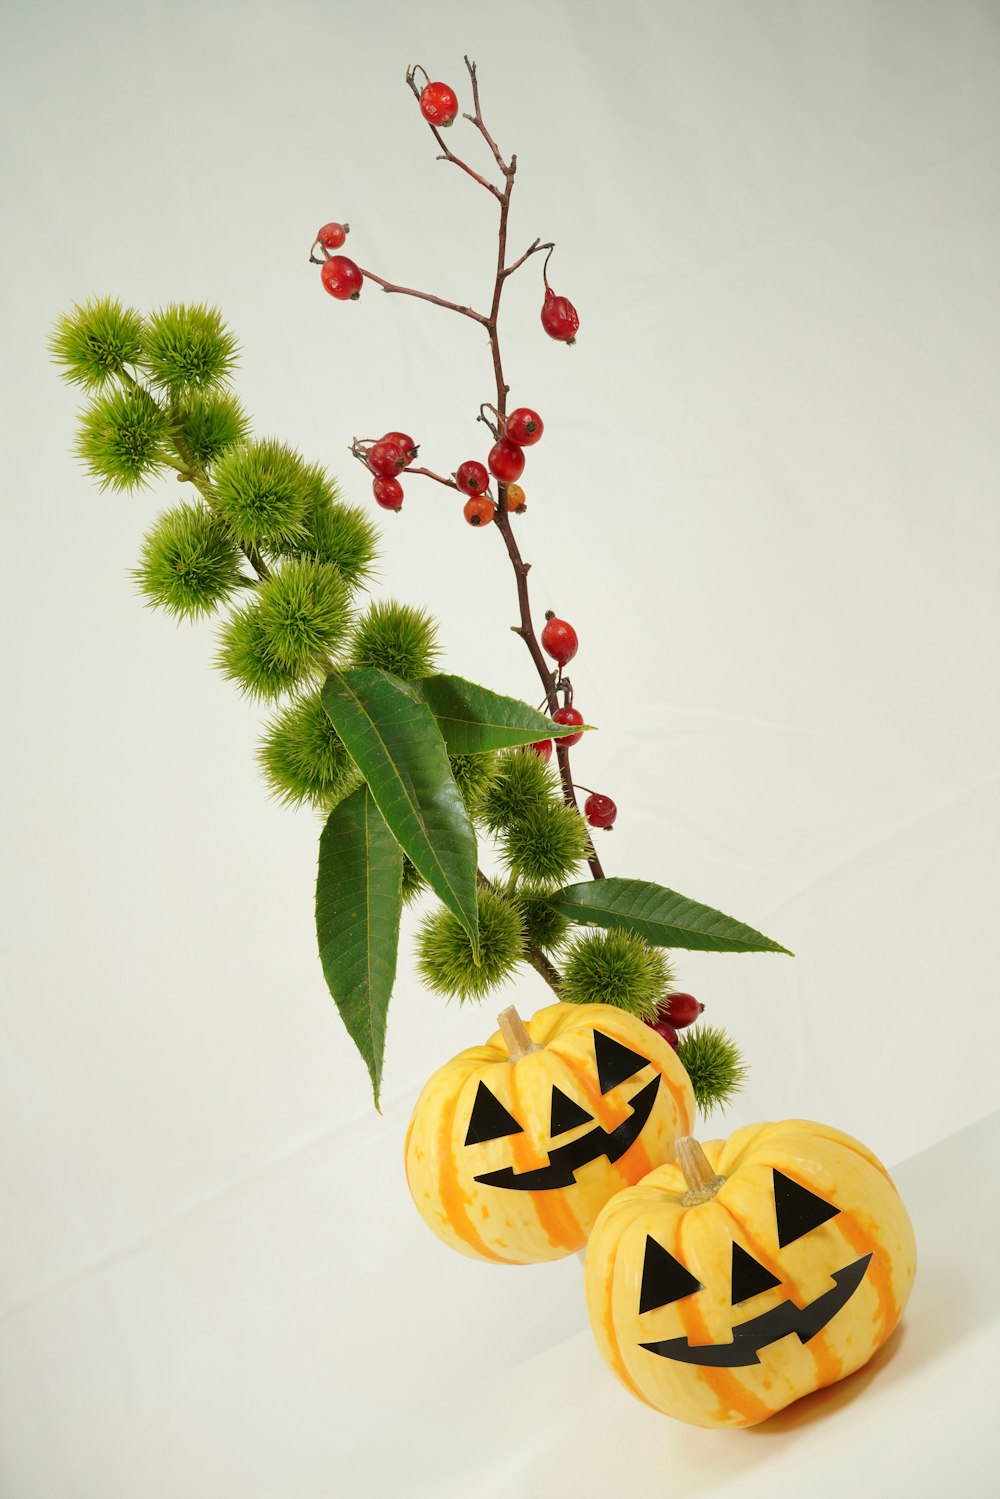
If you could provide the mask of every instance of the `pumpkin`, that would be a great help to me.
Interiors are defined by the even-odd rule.
[[[482,1046],[465,1050],[432,1075],[417,1100],[405,1147],[406,1173],[413,1200],[426,1223],[445,1243],[469,1257],[514,1265],[556,1259],[581,1249],[604,1202],[671,1156],[676,1137],[692,1128],[695,1101],[689,1079],[672,1048],[645,1023],[612,1006],[558,1003],[541,1010],[525,1025],[512,1007],[500,1016],[500,1029]]]
[[[814,1389],[831,1384],[861,1367],[890,1336],[908,1299],[915,1272],[915,1241],[908,1214],[885,1168],[864,1145],[835,1129],[801,1120],[746,1126],[724,1142],[677,1141],[677,1164],[660,1165],[638,1185],[611,1198],[597,1219],[586,1253],[585,1284],[591,1325],[601,1352],[627,1389],[661,1412],[703,1427],[754,1425]]]

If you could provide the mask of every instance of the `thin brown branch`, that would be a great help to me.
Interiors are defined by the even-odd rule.
[[[441,154],[438,159],[450,162],[468,175],[498,200],[502,197],[501,190],[475,170],[467,163],[451,151],[438,128],[429,121],[425,121],[441,150]],[[421,91],[416,83],[414,75],[418,67],[429,83],[428,75],[421,65],[417,64],[407,68],[406,80],[418,101]],[[502,171],[504,171],[503,163],[497,157]],[[474,81],[474,99],[476,96],[476,90]]]
[[[425,467],[410,467],[401,472],[400,478],[405,476],[416,475],[424,476],[454,490],[458,490],[459,486],[453,479],[440,475]]]
[[[537,238],[516,261],[502,270],[501,274],[504,279],[515,272],[532,255],[546,250],[550,251],[555,247],[552,242],[541,243]]]
[[[376,283],[387,293],[411,296],[455,312],[467,317],[485,326],[489,326],[487,317],[468,306],[453,302],[433,294],[391,283],[369,270],[359,267],[363,277]]]
[[[515,169],[516,158],[512,156],[510,166],[506,164],[494,140],[487,129],[483,120],[480,102],[476,64],[466,55],[464,60],[470,76],[475,112],[474,117],[467,114],[463,117],[469,119],[478,129],[492,152],[495,161],[503,175],[509,179]]]

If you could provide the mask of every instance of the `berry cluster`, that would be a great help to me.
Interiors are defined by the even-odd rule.
[[[489,524],[495,517],[495,506],[489,491],[490,474],[496,479],[508,512],[520,514],[526,509],[525,491],[517,482],[523,472],[525,464],[524,449],[539,441],[544,431],[544,423],[538,413],[528,407],[518,407],[493,428],[495,442],[488,455],[486,465],[476,460],[468,460],[460,464],[454,475],[454,483],[459,490],[469,496],[463,511],[466,521],[474,527]]]
[[[381,508],[397,512],[402,508],[404,489],[396,476],[412,464],[419,450],[412,437],[402,431],[388,432],[378,441],[355,442],[351,450],[365,465],[373,475],[373,493],[376,502]]]
[[[704,1009],[704,1005],[689,993],[678,992],[667,995],[661,1002],[654,1018],[646,1022],[654,1030],[676,1051],[679,1045],[678,1031],[690,1025],[700,1016]]]

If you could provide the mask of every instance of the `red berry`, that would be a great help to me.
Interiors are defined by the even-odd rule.
[[[489,469],[498,480],[505,483],[516,481],[523,472],[525,461],[523,452],[519,446],[505,435],[495,443],[488,456]]]
[[[548,762],[552,753],[552,740],[543,740],[530,744],[529,748],[537,754],[543,761]]]
[[[382,441],[395,444],[400,447],[404,454],[405,460],[405,466],[409,466],[416,457],[418,452],[417,446],[412,438],[407,434],[396,430],[385,434]]]
[[[331,257],[323,263],[321,274],[322,284],[329,294],[339,300],[355,299],[359,298],[363,280],[362,273],[356,264],[347,257],[338,255]]]
[[[485,466],[475,460],[471,460],[461,464],[457,470],[455,476],[459,489],[468,494],[474,495],[479,494],[486,490],[489,484],[489,475]]]
[[[481,526],[491,523],[494,517],[494,506],[492,500],[482,495],[470,497],[466,503],[463,511],[466,521],[473,526]]]
[[[437,127],[446,127],[451,125],[458,112],[458,100],[456,94],[448,85],[441,82],[430,82],[422,90],[419,97],[419,105],[424,118],[431,124]]]
[[[668,1020],[658,1013],[657,1019],[645,1022],[656,1032],[676,1051],[678,1048],[679,1040],[676,1029]]]
[[[579,327],[579,317],[573,305],[567,298],[553,294],[550,289],[546,288],[541,317],[543,328],[552,338],[570,344],[574,343]]]
[[[682,1029],[696,1020],[704,1010],[704,1005],[689,993],[676,993],[668,995],[660,1005],[660,1013],[677,1029]]]
[[[345,242],[346,236],[349,231],[350,225],[332,222],[322,226],[318,232],[316,238],[325,248],[333,250],[341,247]]]
[[[547,622],[541,633],[541,643],[543,648],[562,668],[576,655],[578,648],[578,638],[575,629],[567,622],[557,618],[550,612],[546,616]]]
[[[381,440],[370,447],[366,454],[368,465],[374,473],[383,477],[393,477],[406,466],[406,455],[401,446],[386,440]]]
[[[553,721],[563,725],[582,725],[584,721],[583,715],[575,708],[567,706],[557,709],[552,715]],[[583,736],[581,732],[560,738],[560,742],[568,748],[578,743]]]
[[[521,513],[526,509],[526,499],[524,489],[517,483],[509,483],[506,489],[506,508],[508,512]]]
[[[402,486],[397,479],[390,477],[376,477],[373,482],[373,491],[375,500],[380,507],[390,510],[397,511],[401,508],[404,495]]]
[[[584,814],[589,825],[596,828],[607,829],[611,828],[617,816],[617,807],[614,801],[609,797],[599,793],[591,793],[587,798],[584,805]]]
[[[540,416],[530,408],[518,408],[507,417],[505,424],[505,435],[522,448],[536,444],[543,434],[544,425]]]

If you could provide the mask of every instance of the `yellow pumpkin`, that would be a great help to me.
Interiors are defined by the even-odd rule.
[[[727,1141],[678,1140],[678,1163],[658,1167],[638,1185],[612,1198],[599,1216],[587,1246],[585,1280],[590,1322],[602,1354],[628,1389],[655,1409],[702,1427],[753,1426],[807,1393],[840,1379],[862,1366],[890,1336],[909,1296],[915,1272],[915,1241],[908,1214],[885,1168],[864,1145],[835,1129],[800,1119],[741,1128]]]
[[[553,1260],[582,1249],[600,1208],[610,1197],[671,1156],[676,1137],[692,1128],[695,1104],[690,1081],[672,1048],[648,1026],[616,1007],[558,1003],[539,1011],[525,1026],[513,1008],[500,1015],[500,1028],[485,1045],[463,1051],[430,1077],[417,1102],[407,1136],[405,1154],[407,1180],[416,1206],[427,1224],[446,1244],[475,1259],[516,1264]]]

